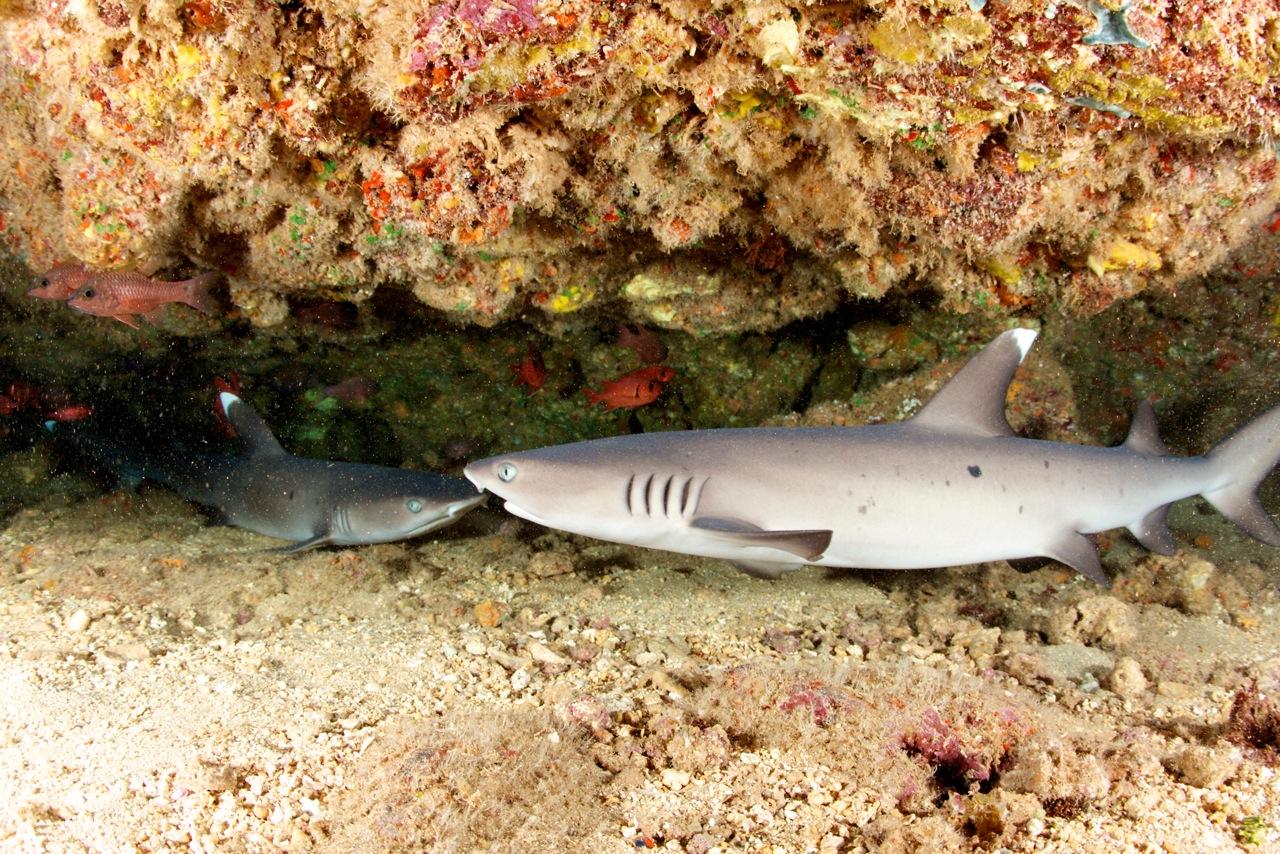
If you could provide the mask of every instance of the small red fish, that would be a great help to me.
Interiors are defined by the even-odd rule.
[[[665,383],[675,376],[674,371],[661,365],[631,372],[617,379],[603,383],[599,392],[587,389],[584,393],[592,404],[603,403],[607,411],[619,408],[634,409],[651,403],[657,399],[665,388]]]
[[[238,372],[233,370],[227,379],[220,377],[214,377],[212,384],[215,393],[212,410],[220,433],[228,438],[235,438],[237,434],[222,406],[220,394],[225,391],[240,396],[242,391],[242,385]]]
[[[46,414],[46,419],[62,423],[76,421],[89,417],[93,412],[92,407],[86,404],[72,404],[54,409]]]
[[[0,416],[8,416],[19,410],[19,407],[12,399],[5,395],[0,395]]]
[[[211,272],[186,280],[174,282],[158,282],[137,272],[112,272],[96,275],[80,286],[67,301],[69,306],[78,311],[96,316],[111,317],[133,328],[138,328],[133,315],[150,315],[166,304],[180,302],[209,315],[215,314],[219,307],[208,291],[220,274]]]
[[[541,389],[545,383],[547,374],[541,353],[531,345],[525,358],[520,362],[509,366],[516,377],[516,384],[527,386],[531,391]]]
[[[656,363],[665,360],[668,355],[668,348],[656,334],[651,330],[631,324],[623,324],[618,327],[616,344],[620,347],[633,350],[643,363]]]
[[[34,280],[33,287],[27,291],[27,295],[35,298],[66,301],[79,287],[95,275],[94,271],[81,264],[73,262],[63,262],[56,265],[45,274]]]
[[[356,375],[346,377],[336,384],[328,386],[323,388],[323,393],[350,405],[361,406],[366,405],[378,387],[377,383],[371,379]]]

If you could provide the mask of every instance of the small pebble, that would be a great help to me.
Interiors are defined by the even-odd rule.
[[[524,690],[529,684],[531,679],[531,675],[529,671],[522,668],[513,672],[510,678],[510,683],[513,690],[518,692]]]
[[[1138,662],[1129,657],[1121,657],[1116,663],[1111,672],[1107,677],[1107,688],[1116,694],[1123,697],[1133,697],[1142,694],[1147,688],[1147,680]]]
[[[1202,745],[1195,745],[1185,750],[1174,759],[1171,765],[1181,779],[1188,784],[1200,788],[1218,788],[1237,772],[1242,759],[1241,750],[1234,746],[1219,748]]]
[[[87,629],[90,623],[90,617],[84,609],[79,609],[72,614],[67,620],[66,625],[67,630],[74,632],[81,632]]]

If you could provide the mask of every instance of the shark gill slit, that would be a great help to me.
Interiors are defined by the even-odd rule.
[[[671,507],[670,503],[671,493],[671,487],[675,478],[674,475],[669,475],[666,480],[662,488],[662,493],[661,508],[664,516],[670,519],[671,513]]]
[[[624,489],[624,500],[626,511],[628,515],[634,515],[632,500],[632,491],[636,475],[632,473],[627,480]]]
[[[646,479],[642,487],[642,491],[644,500],[644,516],[651,516],[650,495],[650,489],[654,478],[654,474],[650,473]]]

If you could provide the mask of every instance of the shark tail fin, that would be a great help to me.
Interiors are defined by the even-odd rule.
[[[1207,455],[1217,474],[1215,481],[1224,485],[1204,492],[1203,497],[1225,516],[1255,539],[1274,546],[1280,546],[1280,529],[1261,505],[1256,492],[1258,485],[1280,461],[1280,405],[1264,413],[1222,442]]]
[[[185,281],[183,294],[181,302],[207,315],[215,315],[219,313],[220,307],[218,302],[211,292],[211,288],[217,281],[220,274],[215,271],[210,271]]]

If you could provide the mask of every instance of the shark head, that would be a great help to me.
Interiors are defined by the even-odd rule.
[[[390,542],[419,536],[451,524],[464,514],[486,500],[485,494],[475,489],[466,481],[425,472],[377,468],[368,471],[369,478],[363,483],[352,482],[333,511],[332,534],[334,542],[361,543]]]
[[[504,499],[504,508],[514,515],[542,525],[549,525],[547,518],[554,515],[557,508],[563,510],[566,501],[572,502],[577,495],[573,491],[567,492],[564,474],[557,476],[553,468],[537,456],[536,452],[524,452],[475,461],[464,468],[464,476],[479,489],[490,492]],[[564,497],[565,501],[555,501],[554,496],[558,493]]]
[[[543,525],[599,538],[615,540],[626,532],[642,536],[648,514],[639,512],[641,502],[629,503],[627,497],[632,487],[639,496],[639,483],[649,475],[634,472],[645,471],[643,459],[617,458],[600,452],[614,444],[610,439],[529,450],[479,460],[465,467],[464,474],[476,487],[493,493],[504,500],[506,510],[516,516]]]

